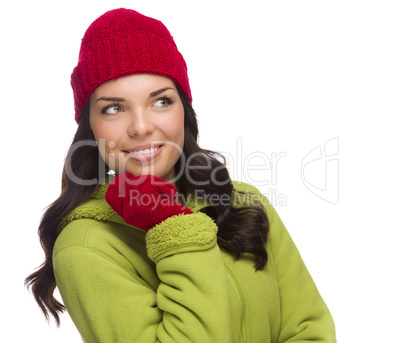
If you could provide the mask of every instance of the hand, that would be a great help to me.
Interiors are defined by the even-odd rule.
[[[150,175],[133,176],[131,173],[119,174],[109,186],[105,196],[106,200],[113,209],[129,224],[146,231],[166,219],[175,215],[193,213],[190,209],[174,201],[177,194],[177,190],[174,185],[163,179],[156,176]]]

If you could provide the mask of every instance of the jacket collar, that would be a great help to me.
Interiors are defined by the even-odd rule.
[[[78,206],[64,217],[59,224],[58,229],[60,231],[67,225],[74,220],[86,218],[89,219],[94,219],[100,221],[110,221],[128,225],[110,206],[105,199],[105,195],[111,181],[106,181],[102,184],[100,184],[88,200]],[[190,194],[187,197],[187,201],[186,206],[195,213],[201,210],[201,209],[212,205],[200,198],[196,198]]]

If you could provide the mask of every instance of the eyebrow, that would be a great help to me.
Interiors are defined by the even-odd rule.
[[[99,101],[99,100],[117,102],[122,102],[126,100],[124,98],[110,97],[99,97],[95,102]],[[166,87],[155,91],[151,93],[150,93],[149,97],[154,97],[160,94],[169,89],[174,89],[171,87]]]
[[[163,88],[159,90],[155,91],[151,93],[150,92],[150,97],[154,97],[160,94],[169,89],[174,89],[171,87],[167,87]]]
[[[100,100],[106,101],[119,102],[125,101],[125,99],[123,98],[107,97],[102,97],[98,98],[95,102],[96,102]]]

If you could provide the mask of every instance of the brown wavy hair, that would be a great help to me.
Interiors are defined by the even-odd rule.
[[[245,194],[234,189],[222,155],[213,151],[200,148],[198,144],[198,126],[196,114],[191,104],[182,91],[177,87],[185,112],[184,124],[185,136],[183,151],[184,161],[191,156],[191,167],[175,182],[179,195],[195,194],[200,195],[208,202],[212,197],[222,199],[231,199],[227,202],[217,201],[209,201],[214,206],[203,209],[209,216],[213,217],[218,227],[217,241],[220,248],[227,250],[238,260],[243,253],[251,253],[254,258],[256,271],[263,269],[269,259],[265,246],[269,229],[268,217],[261,203],[245,204],[239,205],[236,201],[238,194]],[[45,253],[45,260],[39,268],[25,279],[25,285],[32,290],[35,299],[48,321],[51,313],[59,327],[60,321],[59,314],[65,311],[65,306],[55,299],[54,292],[56,285],[52,261],[53,248],[58,235],[58,225],[64,216],[90,197],[98,185],[104,181],[110,171],[108,167],[100,156],[89,122],[89,107],[88,102],[84,109],[75,135],[68,152],[63,170],[60,196],[46,210],[41,220],[38,231],[41,245]],[[67,168],[78,178],[82,180],[94,180],[92,184],[84,186],[74,182],[67,176]],[[183,170],[183,158],[180,158],[175,166],[176,176]],[[83,141],[90,142],[77,149],[76,145]],[[211,182],[212,175],[215,182]],[[203,166],[195,169],[194,166]]]

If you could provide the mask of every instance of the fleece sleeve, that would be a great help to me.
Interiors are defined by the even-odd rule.
[[[277,276],[280,294],[281,308],[281,327],[278,342],[319,342],[332,343],[336,342],[334,324],[330,313],[304,263],[293,241],[283,223],[273,207],[269,204],[266,208],[270,222],[270,233],[269,237],[272,250],[272,254],[269,258],[273,260]]]
[[[220,251],[216,239],[217,227],[213,220],[202,212],[172,217],[151,229],[145,236],[147,253],[155,265],[147,258],[149,264],[161,282],[157,285],[151,285],[122,257],[111,258],[97,249],[88,246],[70,247],[58,250],[54,255],[54,269],[57,283],[65,305],[84,341],[88,343],[133,342],[223,342],[231,342],[229,304],[226,275]]]

